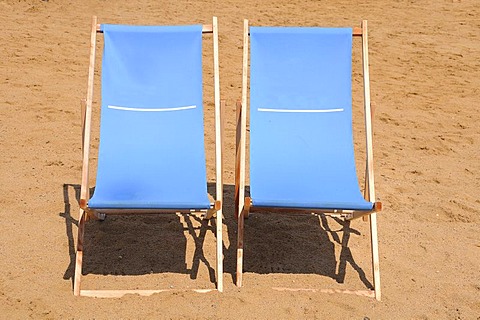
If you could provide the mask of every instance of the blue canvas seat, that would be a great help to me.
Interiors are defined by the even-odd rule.
[[[81,262],[84,222],[87,216],[103,218],[105,214],[182,212],[203,212],[209,219],[215,212],[217,216],[217,276],[217,288],[222,291],[221,214],[222,197],[221,162],[216,163],[217,176],[216,199],[212,201],[208,197],[204,135],[203,85],[202,66],[202,33],[213,32],[214,44],[215,87],[218,88],[218,35],[216,17],[212,26],[195,25],[187,26],[159,26],[97,25],[94,21],[92,29],[92,49],[84,128],[84,158],[81,197],[81,215],[79,221],[79,247],[77,251],[77,265],[74,291],[76,295],[93,295],[91,291],[80,290]],[[100,138],[95,189],[91,200],[88,193],[90,125],[92,114],[93,76],[96,36],[96,32],[103,33],[104,43],[101,76],[101,95]],[[216,123],[216,160],[221,159],[221,140],[220,123]],[[215,92],[215,118],[220,119],[219,93]]]
[[[250,27],[251,47],[250,102],[250,192],[253,206],[371,210],[374,203],[365,201],[358,186],[353,152],[351,71],[352,29],[316,28],[284,28]]]
[[[269,209],[273,212],[278,209],[285,211],[299,211],[342,214],[347,219],[376,213],[380,207],[371,194],[365,199],[359,187],[355,164],[352,124],[352,48],[353,28],[285,27],[247,27],[244,54],[248,56],[248,34],[250,41],[250,147],[250,197],[244,197],[245,179],[245,137],[237,138],[240,143],[237,170],[237,211],[239,218],[239,237],[243,237],[243,219],[249,212]],[[239,107],[241,129],[237,132],[245,135],[247,98],[246,83],[245,79],[242,102]],[[241,286],[242,264],[240,260],[237,275]],[[239,261],[243,256],[243,248],[239,248]],[[367,165],[372,166],[370,153]],[[373,188],[373,170],[370,181]],[[370,140],[366,143],[371,148]],[[370,101],[367,112],[370,112]],[[243,238],[238,243],[243,244]]]
[[[96,186],[94,194],[88,203],[90,208],[99,210],[117,208],[142,209],[210,209],[210,202],[207,196],[206,169],[203,122],[202,73],[202,26],[162,27],[150,27],[102,25],[104,37],[104,51],[102,73],[101,129]]]

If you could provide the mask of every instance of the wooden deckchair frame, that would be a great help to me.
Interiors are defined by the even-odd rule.
[[[88,80],[87,95],[86,99],[82,100],[82,142],[83,162],[80,198],[80,212],[78,222],[78,232],[74,284],[74,296],[110,297],[120,297],[126,294],[138,294],[143,296],[173,290],[169,289],[143,290],[81,290],[82,265],[84,245],[84,237],[85,223],[90,219],[104,219],[105,213],[112,214],[125,214],[136,213],[140,214],[155,213],[192,213],[196,210],[157,210],[153,209],[137,210],[126,209],[114,210],[103,210],[99,213],[88,207],[89,193],[89,160],[94,79],[94,68],[95,64],[97,33],[102,33],[100,26],[97,22],[97,17],[93,16],[92,20],[90,50],[90,56]],[[215,130],[216,199],[209,210],[200,210],[204,215],[206,220],[216,214],[216,280],[217,278],[216,289],[221,292],[223,291],[223,265],[222,218],[223,190],[223,160],[222,156],[223,144],[223,119],[222,114],[225,107],[225,102],[220,100],[218,37],[218,19],[214,16],[212,25],[203,25],[202,33],[213,33],[214,77]],[[207,289],[191,289],[197,292],[208,292],[213,290]]]
[[[342,292],[374,297],[378,300],[381,300],[379,261],[376,213],[382,209],[382,202],[376,202],[374,183],[373,158],[373,138],[372,127],[373,113],[370,98],[368,47],[368,36],[367,21],[363,19],[361,27],[353,27],[353,37],[362,37],[362,57],[364,85],[364,106],[366,141],[366,164],[364,196],[366,200],[374,203],[373,209],[369,211],[341,210],[324,210],[317,208],[308,209],[302,208],[262,208],[253,206],[251,199],[245,196],[245,169],[247,104],[248,82],[249,30],[248,20],[244,20],[243,61],[242,94],[242,99],[237,104],[237,125],[235,183],[235,208],[238,221],[237,246],[237,262],[236,283],[238,287],[242,287],[243,264],[244,220],[250,212],[275,211],[306,213],[319,213],[339,217],[350,220],[362,217],[370,222],[373,280],[374,278],[374,289],[357,291],[324,289],[317,290],[313,289],[301,289],[275,288],[279,290],[296,291],[303,290],[325,292]]]

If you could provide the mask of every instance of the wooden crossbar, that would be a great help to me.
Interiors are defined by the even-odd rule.
[[[352,30],[352,36],[363,36],[363,31],[362,27],[353,27]],[[250,35],[249,31],[248,34],[249,35]]]
[[[213,25],[207,24],[208,25],[203,25],[202,29],[202,33],[213,33],[214,31]],[[100,33],[104,33],[103,32],[101,29],[101,24],[96,24],[96,32]]]

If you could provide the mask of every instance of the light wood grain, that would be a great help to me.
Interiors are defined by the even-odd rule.
[[[363,20],[362,25],[363,34],[362,39],[362,50],[363,72],[364,84],[365,124],[366,140],[367,154],[366,158],[367,164],[367,173],[368,201],[375,202],[374,174],[373,165],[373,140],[372,119],[370,95],[369,59],[368,54],[368,25],[366,20]],[[381,300],[381,294],[380,279],[378,241],[377,224],[376,213],[372,213],[369,218],[370,220],[371,245],[372,255],[372,264],[374,283],[375,297],[377,300]]]
[[[206,24],[208,25],[202,25],[202,33],[213,33],[214,28],[213,25]],[[101,29],[101,24],[97,24],[96,27],[96,32],[100,33],[104,33],[103,32]]]
[[[208,293],[216,290],[208,289],[187,289],[183,290],[179,289],[156,289],[152,290],[80,290],[80,296],[88,297],[101,298],[120,298],[126,295],[131,295],[150,296],[156,294],[165,292],[186,291],[192,291],[198,293]]]

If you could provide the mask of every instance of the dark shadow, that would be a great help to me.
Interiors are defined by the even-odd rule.
[[[367,278],[365,273],[361,267],[355,262],[352,254],[348,244],[350,237],[351,233],[358,235],[360,235],[360,232],[350,227],[351,222],[350,221],[337,218],[329,218],[335,221],[343,227],[337,231],[332,231],[329,226],[326,215],[321,215],[321,226],[325,231],[330,233],[335,242],[336,242],[342,246],[338,263],[338,267],[336,275],[336,281],[339,283],[344,283],[345,278],[346,274],[346,267],[348,262],[358,274],[360,279],[365,285],[368,289],[374,289],[373,285]],[[338,235],[339,231],[343,233],[341,241]]]
[[[63,186],[64,208],[64,212],[58,214],[65,219],[65,225],[68,244],[69,258],[69,264],[63,275],[63,279],[66,280],[70,279],[72,283],[72,289],[73,287],[74,274],[75,264],[75,243],[73,233],[73,225],[78,226],[78,219],[74,219],[71,215],[71,209],[69,193],[70,188],[74,190],[75,194],[76,201],[78,202],[80,197],[80,186],[71,184],[64,184]]]
[[[215,226],[209,226],[209,221],[203,221],[199,227],[194,227],[193,220],[202,218],[187,214],[180,215],[165,214],[136,214],[116,216],[108,215],[105,221],[91,220],[86,223],[84,243],[83,274],[122,275],[138,275],[167,272],[189,274],[192,279],[197,279],[198,268],[201,262],[205,263],[209,271],[211,283],[215,283],[215,271],[205,257],[202,248],[205,236],[209,231],[214,232]],[[72,201],[79,202],[80,194],[80,186],[73,184],[64,184],[63,190],[65,209],[60,215],[65,221],[70,261],[64,275],[64,280],[71,279],[73,286],[73,281],[75,265],[75,249],[74,234],[78,230],[72,226],[78,225],[78,220],[72,217],[71,210]],[[186,244],[185,229],[195,242],[195,252],[193,256],[192,269],[187,269],[186,262]],[[75,199],[71,199],[68,193],[73,190],[75,194]],[[181,222],[182,218],[186,223],[186,228]],[[94,194],[92,189],[90,194]]]
[[[216,282],[215,269],[216,268],[212,267],[205,257],[203,250],[203,245],[206,233],[209,230],[215,234],[216,229],[215,224],[209,229],[209,221],[196,216],[189,215],[185,215],[185,221],[188,227],[189,232],[194,238],[195,246],[195,250],[193,259],[192,268],[190,274],[191,279],[196,279],[201,261],[208,267],[209,273],[210,282],[214,283]],[[193,226],[192,219],[196,221],[201,224],[200,230],[198,236],[196,236],[195,229],[197,229]],[[214,222],[213,218],[210,222]]]
[[[203,252],[203,245],[206,233],[211,232],[215,235],[215,219],[200,221],[200,217],[192,215],[182,215],[186,224],[186,230],[177,215],[171,214],[108,216],[105,221],[88,221],[86,225],[85,240],[85,251],[83,265],[83,274],[123,275],[137,275],[168,272],[189,274],[191,279],[196,279],[200,264],[205,264],[209,271],[210,282],[215,283],[215,264],[208,261]],[[244,271],[262,274],[271,273],[288,273],[301,274],[310,273],[328,276],[340,283],[344,283],[347,263],[353,267],[366,287],[373,288],[361,267],[356,263],[348,246],[351,234],[361,234],[350,226],[350,222],[320,215],[272,213],[253,213],[245,223]],[[228,238],[223,240],[224,271],[231,275],[231,281],[235,282],[236,266],[237,223],[234,205],[234,185],[224,185],[223,223]],[[63,190],[65,210],[59,215],[64,218],[69,251],[69,264],[62,278],[73,281],[75,262],[75,243],[78,212],[72,218],[71,207],[72,201],[79,202],[80,186],[73,184],[64,184]],[[186,269],[186,244],[185,229],[194,241],[195,247],[191,269]],[[334,242],[342,246],[340,257],[335,257]],[[215,183],[208,183],[208,192],[215,197]],[[338,230],[332,230],[329,223],[334,221],[342,227]],[[73,191],[76,199],[71,199],[69,195]]]
[[[272,273],[317,274],[329,277],[340,283],[344,283],[347,263],[349,263],[358,274],[361,281],[369,288],[374,288],[368,280],[362,268],[356,263],[348,245],[352,233],[360,236],[360,232],[350,227],[350,222],[342,219],[329,217],[325,215],[316,215],[292,213],[277,213],[272,211],[263,213],[251,213],[249,218],[245,220],[244,243],[244,272],[250,272],[262,274]],[[237,224],[234,207],[229,210],[224,210],[225,222],[229,231],[230,248],[225,252],[225,271],[230,273],[235,280],[236,266],[236,242]],[[226,185],[223,192],[229,196],[225,200],[234,203],[234,185]],[[335,254],[335,243],[341,245],[341,252],[338,258]],[[340,225],[340,230],[332,230],[329,223],[335,222]],[[245,195],[249,196],[249,190],[247,186]]]
[[[259,273],[294,273],[303,274],[310,273],[324,275],[335,278],[336,274],[336,262],[334,245],[329,239],[327,232],[319,227],[319,220],[317,216],[301,214],[291,214],[268,212],[270,213],[254,213],[245,221],[244,246],[244,271]]]

